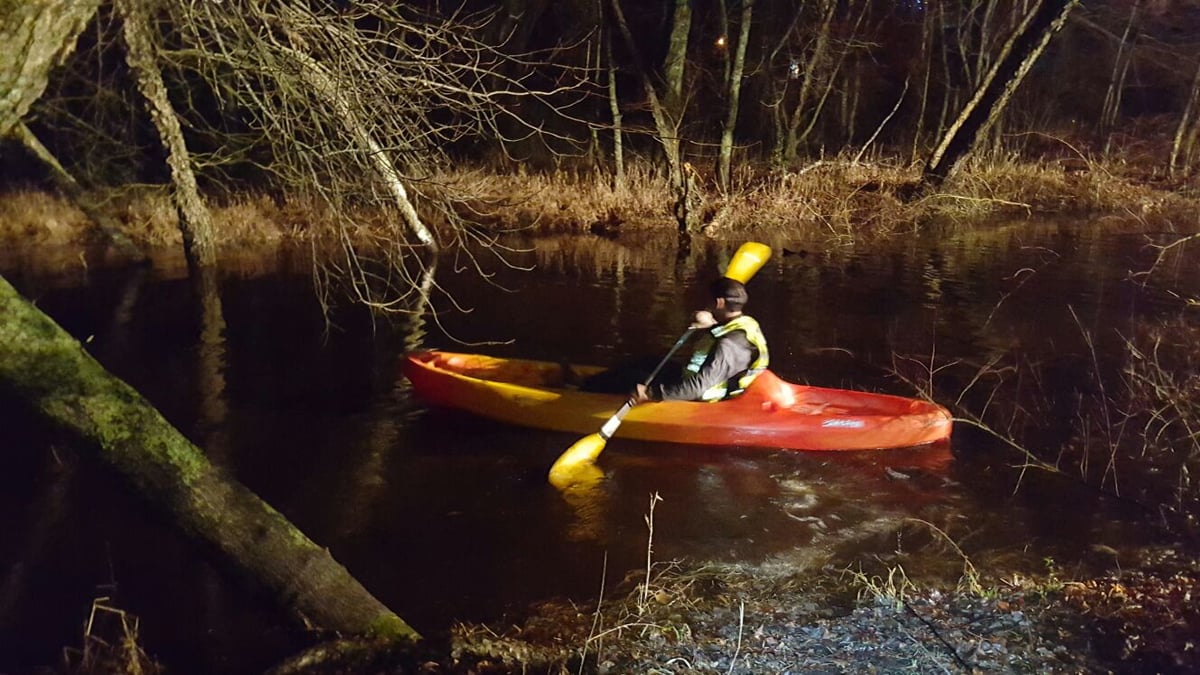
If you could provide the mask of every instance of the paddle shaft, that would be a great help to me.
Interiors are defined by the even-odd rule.
[[[643,386],[649,386],[661,370],[675,353],[684,345],[697,329],[696,327],[690,327],[681,336],[643,382]],[[631,401],[627,400],[617,412],[600,428],[599,435],[606,441],[611,438],[620,425],[625,415],[634,407]]]

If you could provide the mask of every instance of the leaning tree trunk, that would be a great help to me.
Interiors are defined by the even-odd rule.
[[[76,39],[95,14],[100,0],[10,0],[0,3],[0,44],[4,45],[0,52],[0,137],[8,136],[27,114],[31,106],[41,97],[47,85],[50,71],[62,62],[75,49]]]
[[[157,410],[128,385],[111,374],[82,349],[79,343],[0,278],[0,384],[28,403],[36,413],[77,437],[105,463],[126,478],[146,500],[189,536],[213,548],[226,568],[232,569],[243,580],[263,588],[295,618],[317,628],[358,635],[378,635],[407,640],[420,640],[418,633],[364,589],[327,551],[307,538],[281,514],[208,462],[203,453],[167,422]]]
[[[939,187],[973,151],[978,138],[998,119],[1011,96],[1045,49],[1053,35],[1060,30],[1071,10],[1079,4],[1080,0],[1037,0],[1005,44],[975,93],[953,124],[947,129],[937,147],[928,159],[922,178],[922,187],[927,189]]]
[[[201,197],[179,121],[168,95],[157,61],[149,14],[142,0],[116,0],[116,5],[123,18],[123,33],[127,47],[126,59],[135,77],[161,141],[166,151],[174,189],[173,193],[184,243],[184,250],[189,268],[195,275],[202,270],[216,268],[215,238],[210,214]]]
[[[344,84],[337,81],[328,69],[307,54],[294,49],[285,49],[284,53],[292,65],[298,69],[301,79],[319,100],[324,101],[335,113],[337,118],[362,152],[366,154],[408,228],[427,249],[436,252],[439,247],[433,234],[422,221],[405,188],[402,176],[393,163],[388,152],[369,131],[367,126],[359,119],[347,97]]]
[[[45,147],[33,132],[23,121],[12,128],[12,135],[32,154],[46,166],[55,185],[108,237],[110,243],[124,255],[137,262],[145,262],[148,257],[124,232],[115,218],[107,214],[84,190],[72,175],[61,164],[49,149]]]

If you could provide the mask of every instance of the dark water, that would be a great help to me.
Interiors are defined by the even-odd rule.
[[[10,253],[0,263],[6,278],[77,337],[111,371],[128,381],[217,461],[334,554],[375,594],[425,634],[437,634],[456,621],[504,621],[535,601],[563,595],[584,604],[645,563],[650,495],[662,497],[654,511],[654,558],[841,567],[923,541],[894,534],[907,519],[921,519],[952,535],[979,567],[993,560],[1081,564],[1093,543],[1119,548],[1138,544],[1146,515],[1107,502],[1065,480],[1026,476],[1018,490],[1013,456],[969,428],[957,427],[952,446],[881,453],[830,454],[692,447],[613,440],[600,461],[609,479],[595,490],[561,496],[545,482],[545,471],[574,436],[504,426],[421,404],[397,372],[399,355],[416,346],[598,364],[663,350],[675,340],[729,250],[700,247],[683,260],[665,243],[624,246],[602,241],[540,240],[507,256],[526,272],[481,257],[492,278],[485,283],[462,258],[441,263],[437,282],[467,313],[441,298],[437,317],[376,319],[354,308],[336,308],[328,325],[316,300],[303,254],[231,263],[220,288],[225,328],[206,344],[187,283],[177,272],[83,269],[77,259]],[[882,247],[812,248],[801,242],[773,242],[778,255],[752,280],[750,312],[765,326],[777,374],[808,383],[911,394],[912,388],[888,375],[896,360],[984,362],[1003,352],[1073,366],[1052,370],[1065,390],[1088,377],[1078,364],[1114,361],[1121,330],[1136,320],[1170,313],[1175,305],[1161,287],[1196,293],[1196,269],[1176,263],[1161,268],[1148,288],[1128,278],[1154,260],[1143,236],[1093,234],[1085,224],[1020,224],[960,232],[948,230]],[[298,644],[284,623],[124,491],[120,482],[6,401],[0,418],[0,673],[58,662],[63,646],[78,645],[92,599],[103,595],[140,618],[142,644],[178,672],[244,672],[277,662]]]

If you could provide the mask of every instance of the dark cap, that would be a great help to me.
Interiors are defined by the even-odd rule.
[[[713,299],[722,298],[733,309],[739,309],[748,302],[748,293],[744,284],[736,280],[725,277],[720,277],[712,282],[710,286],[710,294]]]

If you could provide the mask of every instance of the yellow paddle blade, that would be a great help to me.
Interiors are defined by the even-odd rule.
[[[549,482],[558,488],[563,488],[579,482],[588,474],[594,472],[595,467],[593,463],[603,450],[606,444],[606,439],[597,432],[581,439],[568,448],[556,461],[551,468],[549,474]],[[589,467],[594,470],[589,472]]]
[[[772,253],[770,247],[764,244],[756,242],[746,242],[737,249],[724,275],[726,277],[744,283],[748,282],[767,261]]]
[[[603,491],[601,484],[605,477],[605,473],[598,465],[586,462],[571,466],[564,474],[557,477],[559,483],[554,485],[559,492],[567,498],[573,509],[577,511],[581,511],[581,501],[594,501],[603,497]],[[592,509],[597,508],[593,504]]]

